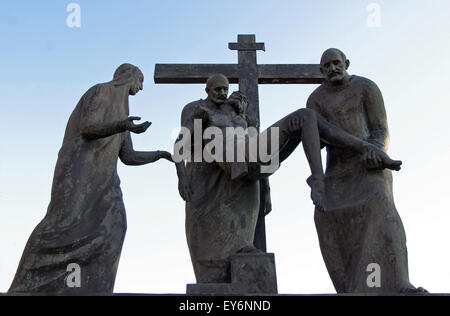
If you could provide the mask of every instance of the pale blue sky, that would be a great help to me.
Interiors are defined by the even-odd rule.
[[[450,219],[447,197],[450,151],[448,146],[450,62],[450,45],[448,41],[450,2],[446,0],[332,1],[267,0],[189,1],[172,0],[122,1],[76,1],[81,7],[81,28],[69,28],[66,24],[68,1],[19,1],[0,3],[1,73],[0,86],[0,292],[8,290],[27,239],[34,228],[44,215],[49,201],[54,168],[68,118],[82,94],[94,84],[111,80],[115,68],[126,61],[139,66],[146,76],[144,91],[130,100],[131,113],[154,123],[146,134],[132,137],[136,148],[141,150],[172,149],[172,130],[177,127],[182,107],[191,101],[204,97],[204,87],[200,85],[155,85],[152,80],[155,63],[236,63],[236,52],[228,50],[227,43],[236,41],[237,34],[256,34],[257,41],[266,42],[266,52],[258,52],[259,63],[317,63],[322,52],[329,47],[342,48],[351,61],[350,73],[366,76],[378,84],[384,95],[391,131],[390,156],[404,161],[402,172],[394,174],[394,191],[397,207],[404,223],[408,239],[411,281],[435,292],[448,292],[450,253],[448,224]],[[184,234],[184,203],[178,195],[175,168],[166,161],[134,169],[118,164],[128,219],[128,228],[115,288],[119,292],[184,293],[186,283],[195,282]],[[306,183],[308,168],[303,152],[299,149],[271,179],[274,211],[267,219],[268,249],[275,253],[280,293],[334,293],[321,257],[313,221],[313,209]],[[315,85],[293,86],[261,86],[260,91],[262,124],[266,126],[305,104]],[[366,7],[371,1],[381,5],[381,27],[368,28]]]

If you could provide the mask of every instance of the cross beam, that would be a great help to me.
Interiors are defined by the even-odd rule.
[[[257,50],[265,51],[265,43],[257,43],[255,35],[238,35],[238,43],[229,43],[229,50],[238,50],[238,64],[156,64],[154,78],[155,83],[166,84],[197,84],[206,83],[207,79],[212,75],[220,73],[224,75],[229,79],[230,83],[239,84],[239,90],[247,95],[249,99],[248,115],[260,119],[259,106],[259,97],[258,88],[259,84],[319,84],[323,82],[324,78],[320,71],[320,65],[316,64],[257,64]],[[260,211],[255,237],[255,246],[260,249],[266,251],[266,242],[264,217]]]
[[[237,64],[156,64],[154,81],[158,84],[204,84],[211,75],[219,73],[224,74],[229,80],[231,84],[239,84],[239,69]],[[311,64],[261,64],[257,65],[258,73],[258,84],[318,84],[322,83],[324,79],[319,70],[319,65]]]

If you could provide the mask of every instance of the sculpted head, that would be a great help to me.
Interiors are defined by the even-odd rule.
[[[249,102],[248,97],[243,93],[239,91],[234,91],[230,96],[226,102],[232,106],[237,114],[245,114],[247,111],[248,106]]]
[[[212,101],[214,104],[219,105],[223,104],[227,99],[229,88],[229,81],[224,75],[220,74],[216,74],[212,76],[207,80],[207,85],[205,90],[208,95],[208,100]]]
[[[129,64],[123,64],[118,67],[114,74],[113,83],[116,86],[120,86],[127,85],[129,89],[129,95],[135,95],[141,90],[143,90],[144,75],[139,68],[133,65]]]
[[[332,48],[325,51],[322,56],[321,61],[321,67],[320,69],[323,75],[325,75],[330,82],[334,84],[338,84],[344,82],[342,81],[348,77],[347,69],[348,69],[350,65],[350,61],[346,57],[344,53],[338,49]]]

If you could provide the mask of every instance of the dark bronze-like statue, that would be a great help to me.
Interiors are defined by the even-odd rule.
[[[192,191],[191,200],[186,203],[186,235],[196,278],[198,283],[225,283],[230,282],[230,255],[242,251],[257,251],[253,246],[254,230],[259,209],[259,183],[255,180],[249,182],[245,179],[233,181],[224,163],[194,162],[194,119],[201,119],[204,124],[203,129],[214,125],[215,121],[227,120],[231,118],[220,109],[227,99],[229,86],[227,78],[221,75],[215,75],[208,80],[206,91],[208,95],[208,99],[192,102],[184,107],[181,118],[181,126],[188,129],[193,139],[187,141],[192,145],[192,160],[186,164],[186,171]],[[210,109],[211,113],[207,113],[205,109]]]
[[[423,292],[423,288],[416,288],[409,283],[406,240],[404,228],[394,203],[392,188],[392,172],[384,168],[382,161],[370,152],[362,155],[328,142],[322,138],[328,154],[325,182],[325,197],[326,213],[316,208],[315,221],[323,257],[331,278],[338,293],[352,293],[371,292],[394,293]],[[314,110],[329,122],[356,137],[372,144],[382,151],[386,151],[388,147],[389,134],[386,113],[382,95],[376,84],[368,79],[357,76],[351,76],[347,73],[350,63],[342,51],[335,49],[330,49],[324,52],[321,61],[321,71],[326,77],[326,81],[312,93],[307,103],[307,107]],[[379,268],[381,278],[377,284],[368,283],[368,278],[374,266]]]
[[[248,99],[241,93],[234,93],[227,99],[229,83],[224,75],[215,75],[208,79],[206,91],[208,95],[207,99],[193,102],[185,106],[182,113],[181,125],[190,131],[188,143],[191,148],[190,152],[192,156],[185,168],[192,192],[190,201],[186,202],[186,226],[187,240],[196,277],[198,283],[230,283],[230,256],[240,253],[254,253],[259,251],[252,245],[259,208],[259,187],[258,180],[269,176],[277,170],[266,173],[261,172],[262,163],[260,157],[252,162],[247,154],[244,161],[196,161],[194,155],[196,132],[202,133],[208,128],[215,127],[222,131],[229,127],[249,128],[258,124],[256,119],[245,115]],[[312,198],[315,205],[321,210],[325,210],[327,206],[323,203],[324,195],[324,174],[321,161],[320,149],[320,137],[331,143],[353,150],[361,154],[375,157],[384,166],[397,170],[402,162],[392,161],[383,151],[374,146],[335,127],[313,111],[308,109],[300,109],[282,119],[257,136],[258,140],[263,133],[270,134],[276,129],[279,136],[274,144],[271,136],[267,137],[267,147],[272,149],[272,157],[277,156],[279,163],[283,162],[296,148],[302,142],[313,175],[308,181],[312,188]],[[202,121],[202,130],[195,131],[195,120]],[[204,148],[209,145],[207,141],[199,144]],[[224,158],[228,148],[224,146]]]
[[[26,246],[9,293],[72,294],[112,294],[122,246],[127,228],[125,211],[117,168],[118,157],[124,164],[136,166],[154,162],[162,158],[172,161],[170,153],[165,151],[143,152],[134,151],[130,133],[144,133],[152,123],[133,124],[139,117],[129,117],[129,95],[134,95],[143,89],[144,76],[138,68],[129,64],[124,64],[117,69],[111,82],[95,85],[84,94],[72,114],[68,123],[62,147],[59,153],[54,176],[50,203],[45,217],[34,230]],[[67,283],[68,267],[73,264],[79,265],[81,278],[80,287],[70,287]]]

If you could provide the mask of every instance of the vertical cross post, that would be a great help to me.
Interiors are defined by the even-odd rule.
[[[239,85],[239,90],[247,95],[249,99],[249,105],[248,114],[260,120],[259,105],[258,80],[259,76],[256,51],[261,50],[265,51],[265,47],[264,43],[256,43],[255,35],[238,35],[238,43],[229,43],[229,50],[238,50],[238,63]]]
[[[248,115],[257,119],[260,120],[259,101],[259,91],[258,87],[259,83],[259,74],[257,60],[257,51],[260,50],[265,51],[265,43],[256,43],[256,39],[255,35],[238,35],[238,43],[229,43],[229,49],[238,51],[238,63],[239,85],[239,90],[247,95],[249,99]],[[260,207],[258,219],[256,227],[254,243],[255,247],[265,252],[267,251],[266,246],[265,217],[264,214],[264,206],[261,202],[265,200],[262,194],[263,190],[263,182],[260,180]],[[264,184],[268,186],[268,181]]]

